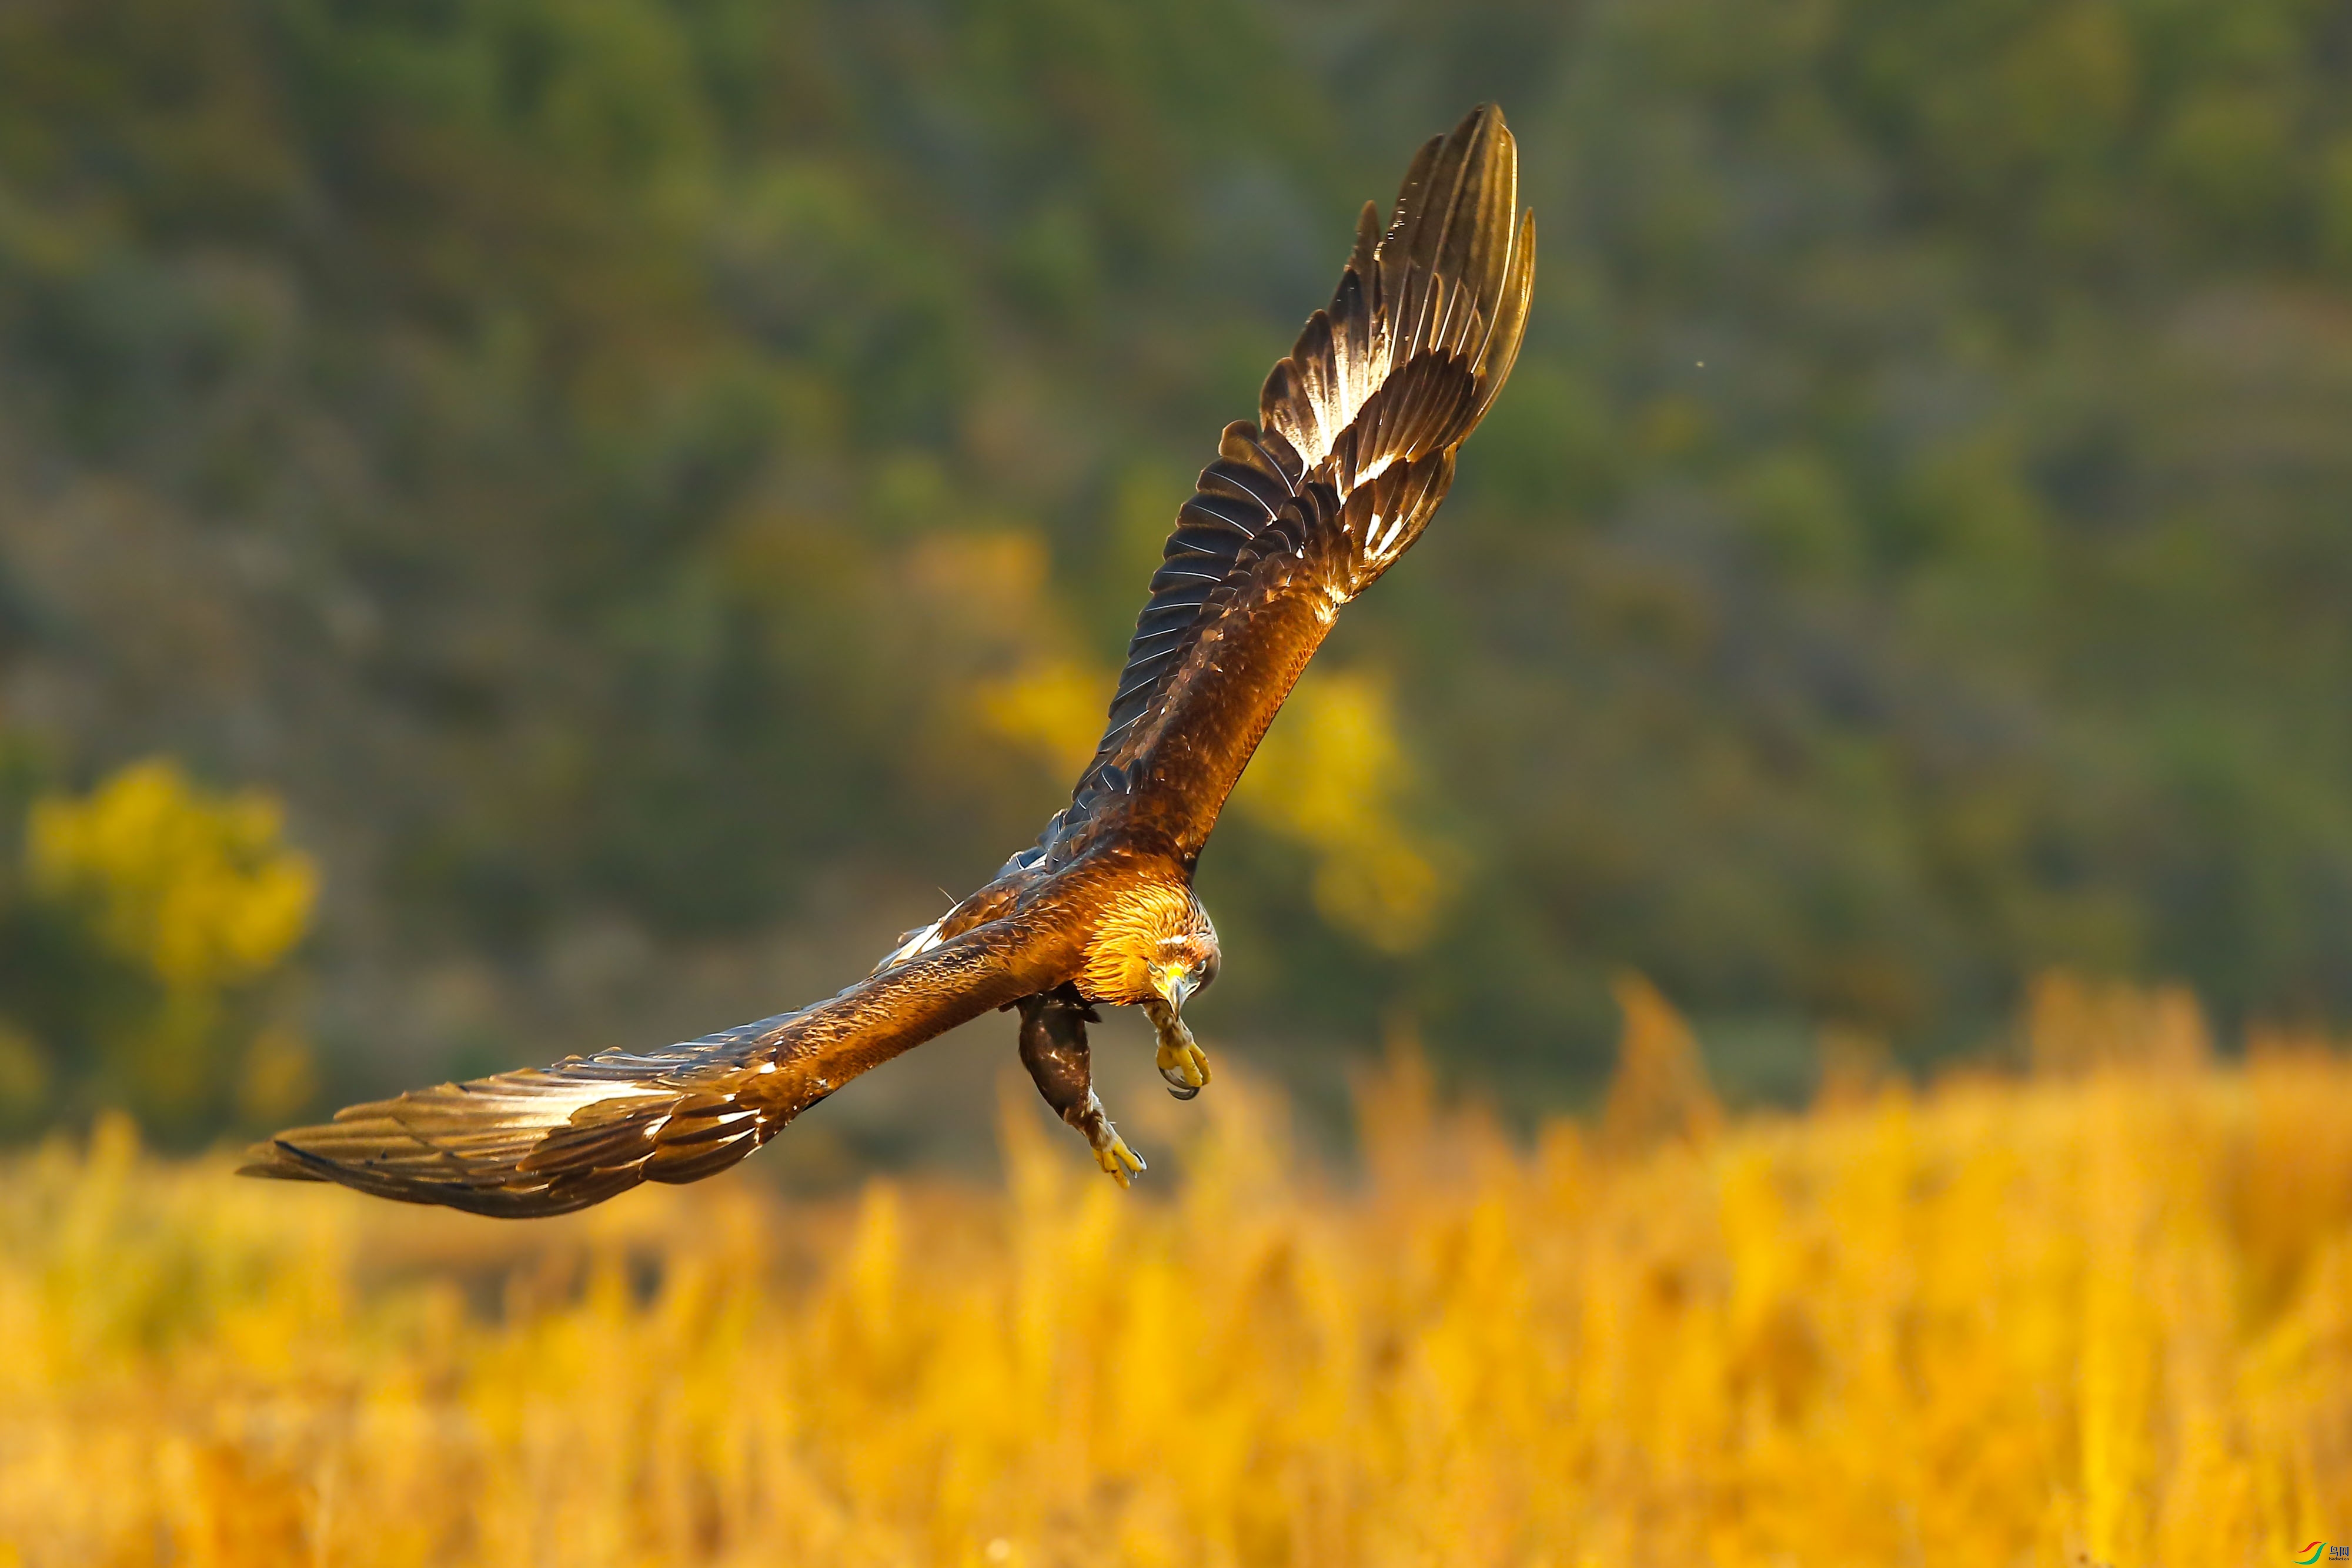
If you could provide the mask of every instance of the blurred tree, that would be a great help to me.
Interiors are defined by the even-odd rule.
[[[1483,96],[1509,108],[1547,239],[1531,341],[1436,533],[1338,636],[1323,709],[1303,701],[1271,744],[1358,758],[1339,803],[1241,811],[1203,869],[1205,894],[1249,953],[1209,1005],[1229,1032],[1367,1039],[1401,1005],[1446,1050],[1557,1091],[1605,1075],[1619,967],[1652,974],[1716,1040],[1771,1021],[1859,1031],[1916,1056],[1990,1029],[2042,967],[2189,979],[2220,1018],[2352,1015],[2352,109],[2342,5],[1879,0],[1761,8],[1735,0],[1239,5],[654,0],[26,0],[0,11],[0,685],[11,718],[85,769],[163,752],[284,789],[326,865],[315,1026],[354,1093],[440,1070],[728,1022],[650,979],[781,933],[835,972],[988,872],[1055,806],[1091,673],[1111,665],[1186,476],[1331,282],[1356,202],[1385,192],[1400,153]],[[1417,861],[1374,866],[1358,852],[1370,821]]]
[[[16,1126],[104,1104],[130,1109],[167,1135],[200,1134],[228,1121],[265,1124],[303,1107],[316,1088],[308,1051],[269,986],[307,929],[317,888],[312,862],[283,843],[278,804],[254,791],[221,797],[195,788],[176,765],[159,759],[127,767],[83,799],[51,794],[34,800],[23,832],[23,865],[0,914],[0,1118]]]

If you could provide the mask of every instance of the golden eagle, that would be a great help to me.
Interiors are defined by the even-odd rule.
[[[1192,886],[1197,859],[1236,779],[1338,613],[1413,544],[1450,487],[1457,451],[1505,383],[1523,338],[1536,256],[1533,215],[1517,211],[1517,147],[1498,109],[1483,105],[1414,157],[1385,229],[1368,203],[1338,289],[1263,384],[1257,423],[1230,423],[1167,542],[1112,698],[1106,730],[1067,806],[984,887],[893,949],[870,975],[824,1002],[645,1054],[614,1051],[359,1105],[256,1146],[245,1174],[339,1183],[383,1197],[507,1217],[553,1215],[590,1206],[644,1181],[688,1183],[726,1169],[858,1074],[990,1009],[1019,1009],[1019,1052],[1045,1097],[1122,1185],[1142,1167],[1093,1094],[1085,1026],[1099,1003],[1143,1007],[1156,1025],[1159,1069],[1180,1098],[1196,1094],[1210,1072],[1181,1010],[1218,973],[1218,938]]]

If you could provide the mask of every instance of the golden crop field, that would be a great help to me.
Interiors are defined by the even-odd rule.
[[[788,1205],[747,1178],[637,1194],[574,1219],[518,1228],[228,1177],[225,1164],[156,1161],[121,1126],[14,1159],[0,1184],[0,1562],[15,1564],[2276,1564],[2315,1540],[2352,1538],[2352,1061],[2317,1043],[2260,1042],[2242,1064],[2214,1064],[2187,1001],[2045,981],[2023,1031],[2033,1069],[1909,1087],[1847,1065],[1805,1115],[1722,1118],[1670,1011],[1632,984],[1626,1064],[1604,1117],[1516,1144],[1482,1115],[1434,1104],[1426,1076],[1402,1058],[1363,1096],[1360,1177],[1301,1169],[1270,1096],[1220,1079],[1178,1189],[1122,1195],[1024,1107],[1008,1113],[1003,1191],[875,1183],[853,1201]]]

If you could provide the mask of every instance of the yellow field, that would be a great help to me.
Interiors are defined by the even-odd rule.
[[[788,1207],[746,1178],[635,1195],[574,1220],[506,1228],[147,1159],[122,1130],[16,1159],[0,1190],[0,1563],[580,1564],[616,1563],[1266,1564],[2284,1564],[2313,1540],[2352,1540],[2352,1063],[2317,1048],[2269,1047],[2242,1068],[2213,1068],[2181,1003],[2045,986],[2031,1030],[2036,1072],[1911,1090],[1841,1073],[1810,1115],[1719,1122],[1664,1011],[1635,989],[1628,1070],[1598,1132],[1555,1125],[1530,1152],[1473,1115],[1437,1110],[1409,1063],[1367,1093],[1361,1182],[1329,1183],[1292,1167],[1271,1102],[1220,1078],[1181,1191],[1121,1195],[1024,1109],[1008,1117],[1004,1192],[872,1186],[855,1203]]]

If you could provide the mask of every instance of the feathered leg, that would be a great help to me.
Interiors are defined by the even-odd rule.
[[[1020,1000],[1019,1055],[1047,1103],[1090,1143],[1099,1165],[1124,1188],[1147,1165],[1118,1135],[1091,1087],[1090,1052],[1084,1024],[1100,1019],[1070,985]]]

